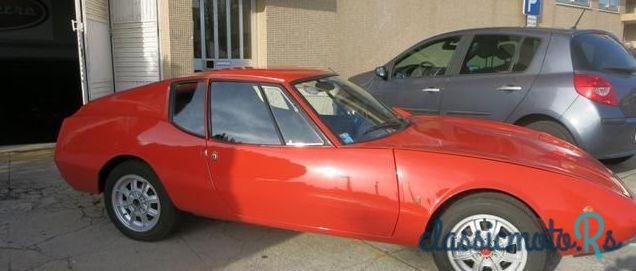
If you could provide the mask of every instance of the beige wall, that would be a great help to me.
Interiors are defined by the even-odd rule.
[[[415,43],[433,35],[459,29],[495,26],[525,26],[525,17],[521,14],[522,0],[311,0],[257,0],[256,22],[255,66],[305,66],[331,68],[347,76],[370,70],[386,62],[402,51]],[[192,0],[159,0],[160,32],[163,78],[169,78],[192,73],[193,50],[192,45]],[[571,27],[582,9],[556,4],[556,0],[545,0],[539,25],[545,27]],[[610,31],[623,38],[623,25],[618,14],[596,10],[599,0],[592,0],[591,6],[582,19],[579,28],[596,28]],[[621,11],[625,9],[625,1],[622,1]]]
[[[259,40],[266,40],[266,55],[259,64],[268,66],[291,65],[330,67],[347,76],[366,71],[386,62],[400,52],[417,42],[433,35],[459,29],[492,26],[525,26],[525,17],[521,14],[522,0],[323,0],[260,0],[261,7],[258,24],[265,25],[266,33],[259,33]],[[571,27],[580,13],[582,9],[554,4],[556,0],[545,0],[543,14],[539,24],[544,27]],[[581,21],[579,28],[596,28],[608,30],[622,38],[623,27],[618,14],[595,10],[598,5],[597,0],[592,0],[592,8],[588,10]]]
[[[626,44],[633,49],[636,48],[636,0],[626,0],[625,3],[625,9],[623,13],[624,25],[624,29],[623,38]]]
[[[334,32],[337,27],[338,16],[336,0],[266,0],[264,5],[266,33],[266,46],[267,54],[266,63],[258,63],[262,65],[275,66],[285,65],[333,67],[337,65],[338,61],[335,57],[338,53],[338,38]]]
[[[158,3],[160,51],[161,57],[162,78],[167,79],[193,73],[193,51],[192,40],[193,30],[192,7],[192,0],[159,0]]]

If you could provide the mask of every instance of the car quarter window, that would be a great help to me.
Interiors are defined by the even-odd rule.
[[[393,70],[393,75],[395,79],[415,78],[430,77],[444,75],[449,68],[453,56],[461,37],[457,36],[455,37],[451,37],[427,43],[411,51],[399,59],[396,63]]]
[[[211,136],[218,140],[236,143],[267,145],[281,145],[280,136],[274,124],[272,116],[268,108],[263,95],[258,84],[238,82],[212,82],[210,99],[211,105]]]
[[[535,55],[540,43],[540,38],[509,35],[476,35],[473,40],[464,59],[460,73],[463,74],[478,74],[497,73],[522,72],[527,69]]]
[[[171,115],[172,121],[175,125],[188,132],[200,136],[205,136],[205,94],[206,86],[205,82],[185,82],[174,84],[172,88],[171,103]]]
[[[282,88],[278,86],[263,85],[262,89],[269,103],[273,115],[281,132],[286,145],[294,145],[298,146],[307,145],[324,145],[324,142],[312,125],[309,124],[307,119],[299,107],[293,102]]]

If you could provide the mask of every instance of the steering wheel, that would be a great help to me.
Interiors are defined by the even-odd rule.
[[[430,69],[436,66],[435,65],[435,64],[429,61],[424,61],[420,63],[420,67],[428,69]]]

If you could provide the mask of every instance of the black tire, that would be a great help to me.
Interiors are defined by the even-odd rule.
[[[543,120],[541,121],[537,121],[529,123],[524,127],[538,131],[547,133],[553,136],[568,142],[574,145],[577,145],[573,137],[566,127],[559,123],[555,121]]]
[[[175,229],[179,218],[179,212],[174,206],[159,179],[152,169],[146,164],[140,161],[135,160],[131,160],[122,163],[115,167],[109,174],[106,180],[104,194],[106,211],[111,220],[120,231],[129,238],[142,241],[157,241],[163,239]],[[125,175],[137,175],[148,181],[152,186],[156,192],[160,205],[160,212],[156,224],[151,228],[146,231],[136,231],[129,228],[118,219],[112,203],[112,192],[117,181]]]
[[[454,226],[470,216],[486,214],[503,218],[515,227],[521,232],[528,233],[532,236],[536,233],[541,234],[545,234],[545,230],[540,221],[526,205],[519,201],[509,196],[498,193],[485,192],[467,196],[458,200],[445,210],[439,217],[442,223],[441,236],[447,236]],[[560,261],[560,256],[554,250],[533,250],[528,252],[528,256],[524,270],[553,270]],[[433,250],[433,256],[434,260],[439,270],[454,270],[446,250]]]
[[[612,165],[616,165],[624,162],[632,158],[634,156],[632,155],[623,157],[607,159],[602,159],[601,162],[605,164]]]

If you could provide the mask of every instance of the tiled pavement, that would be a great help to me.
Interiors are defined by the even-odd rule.
[[[413,248],[313,234],[301,233],[243,224],[218,221],[194,217],[186,217],[178,232],[165,241],[150,243],[133,241],[122,236],[105,216],[101,197],[88,195],[71,190],[61,179],[51,159],[51,150],[10,155],[0,153],[0,270],[66,270],[70,269],[89,270],[273,270],[436,270],[430,254],[421,252]],[[605,260],[600,261],[593,257],[564,258],[557,270],[636,270],[636,244],[605,255]],[[614,168],[636,191],[636,159]]]

